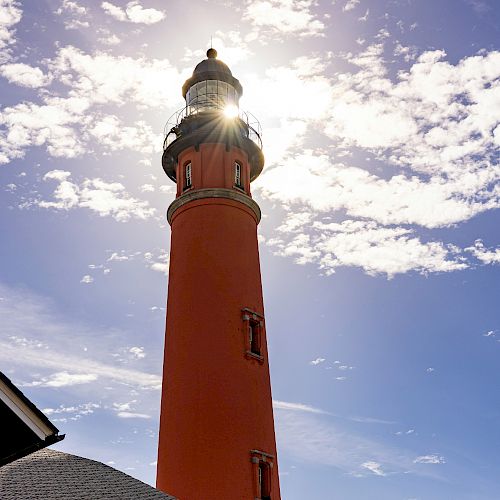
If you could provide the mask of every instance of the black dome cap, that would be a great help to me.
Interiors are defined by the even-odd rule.
[[[216,80],[223,81],[233,86],[241,97],[243,90],[239,81],[234,77],[232,75],[231,71],[227,65],[217,58],[217,51],[211,47],[207,52],[207,58],[199,63],[194,69],[192,77],[185,82],[182,88],[182,94],[185,99],[186,94],[190,87],[199,82],[206,80]]]

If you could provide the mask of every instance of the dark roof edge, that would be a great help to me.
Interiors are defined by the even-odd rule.
[[[0,381],[4,382],[7,386],[22,402],[24,404],[47,426],[53,431],[53,434],[58,435],[59,431],[52,423],[44,413],[40,410],[19,390],[7,376],[0,371]]]
[[[7,464],[31,454],[32,453],[56,443],[64,439],[66,434],[58,435],[54,434],[47,437],[44,441],[40,440],[25,448],[20,450],[18,450],[14,453],[6,457],[0,459],[0,467]]]

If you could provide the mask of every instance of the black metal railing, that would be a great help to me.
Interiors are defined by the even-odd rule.
[[[164,150],[178,138],[180,137],[180,123],[186,118],[207,112],[211,113],[215,112],[224,115],[224,108],[213,103],[207,103],[203,102],[189,105],[173,113],[165,125],[164,130],[164,141],[163,148]],[[256,117],[249,112],[243,111],[238,108],[237,113],[234,117],[227,117],[228,120],[234,120],[239,119],[244,125],[245,135],[262,149],[262,129],[260,124]]]

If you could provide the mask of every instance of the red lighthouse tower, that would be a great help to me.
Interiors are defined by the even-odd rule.
[[[162,162],[165,172],[177,185],[177,195],[166,215],[171,226],[171,248],[158,460],[157,487],[183,500],[279,500],[280,496],[258,247],[257,228],[261,216],[259,206],[251,197],[250,184],[261,172],[264,162],[258,123],[237,108],[243,87],[224,63],[217,59],[217,52],[211,48],[207,53],[208,58],[199,63],[181,90],[187,106],[176,115],[166,139]]]

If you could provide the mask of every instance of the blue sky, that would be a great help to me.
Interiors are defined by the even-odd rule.
[[[165,215],[175,189],[160,167],[163,126],[172,113],[183,106],[180,88],[211,42],[245,88],[240,106],[256,115],[262,124],[266,168],[251,189],[263,212],[259,236],[283,499],[406,500],[497,500],[500,489],[500,407],[498,396],[500,345],[499,289],[500,237],[500,168],[498,164],[500,92],[499,7],[491,0],[388,1],[346,0],[329,1],[287,0],[165,2],[150,0],[115,2],[58,0],[31,2],[0,0],[0,190],[2,242],[0,250],[1,367],[68,437],[56,448],[100,460],[152,484],[154,480],[170,230]]]

